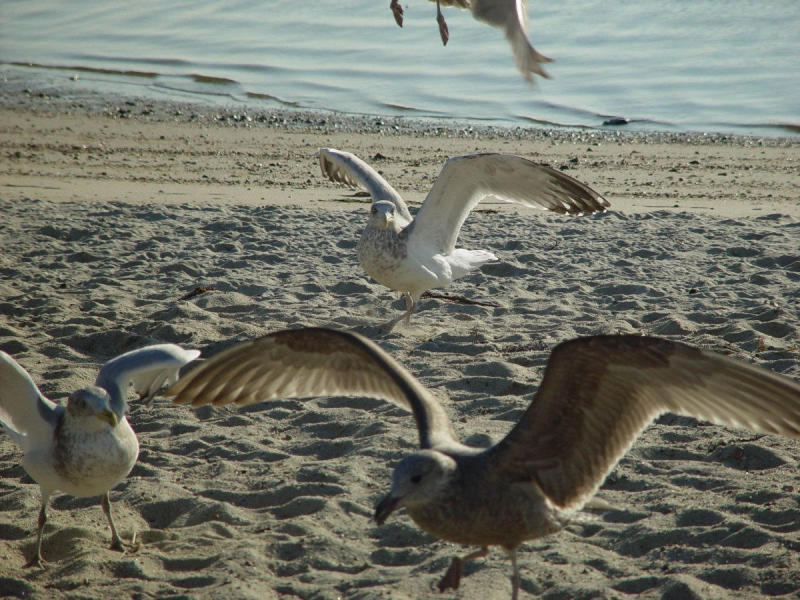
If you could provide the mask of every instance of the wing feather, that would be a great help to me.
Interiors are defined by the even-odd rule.
[[[146,401],[150,402],[163,386],[172,384],[177,380],[179,371],[183,366],[197,358],[201,353],[196,350],[186,350],[174,344],[161,344],[143,347],[120,355],[105,363],[100,369],[95,384],[107,390],[111,398],[110,406],[120,418],[126,411],[126,400],[129,386]]]
[[[321,328],[308,328],[278,332],[257,339],[240,343],[212,357],[184,375],[164,395],[174,396],[173,402],[197,407],[206,404],[218,406],[232,403],[242,406],[276,398],[298,398],[333,395],[340,396],[369,396],[390,401],[412,412],[416,420],[421,447],[429,448],[458,443],[443,407],[411,374],[374,343],[358,334]]]
[[[611,204],[594,190],[562,172],[543,165],[539,165],[519,156],[487,153],[455,157],[448,160],[418,212],[409,232],[409,242],[432,246],[440,252],[446,254],[452,252],[463,222],[472,209],[483,199],[490,196],[509,202],[550,210],[558,213],[575,215],[605,211]]]
[[[63,408],[43,396],[27,371],[5,352],[0,351],[0,423],[8,432],[14,441],[24,448],[31,443],[51,437]]]
[[[551,62],[553,60],[541,54],[531,45],[528,35],[528,28],[527,3],[523,0],[472,0],[472,12],[475,19],[504,30],[506,38],[510,43],[516,65],[526,79],[531,80],[531,72],[549,79],[548,73],[542,68],[541,64]]]
[[[395,191],[381,175],[365,162],[350,152],[344,152],[331,148],[321,148],[319,152],[319,161],[322,174],[332,181],[345,184],[351,187],[364,189],[371,195],[372,202],[383,201],[391,201],[395,206],[395,212],[403,218],[406,224],[411,222],[411,216],[407,205],[398,192]]]
[[[755,431],[800,438],[800,383],[750,364],[672,341],[636,336],[599,336],[563,342],[553,351],[536,397],[515,428],[491,452],[495,468],[506,477],[523,480],[534,479],[553,502],[564,509],[578,509],[592,497],[607,475],[645,427],[661,414],[668,412],[695,417],[719,424],[746,428]]]

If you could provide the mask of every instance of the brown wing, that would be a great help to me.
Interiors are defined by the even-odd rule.
[[[165,392],[164,396],[174,396],[173,402],[197,407],[205,404],[222,405],[233,403],[242,406],[276,398],[296,398],[331,395],[342,396],[367,396],[388,400],[411,411],[416,419],[421,447],[426,448],[457,443],[443,407],[411,374],[374,343],[358,334],[320,328],[309,328],[277,332],[254,340],[238,344],[212,357],[184,375]]]
[[[644,428],[657,416],[666,412],[692,416],[721,424],[747,428],[755,431],[800,437],[800,385],[790,379],[743,362],[667,340],[635,336],[598,336],[567,341],[555,348],[550,358],[537,396],[516,426],[490,453],[499,476],[522,480],[534,479],[555,504],[566,509],[578,509],[591,498],[606,476]]]

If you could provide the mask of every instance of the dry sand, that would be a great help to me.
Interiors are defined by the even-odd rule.
[[[281,113],[249,116],[173,104],[69,97],[30,90],[0,97],[0,348],[15,356],[54,400],[93,380],[99,364],[119,353],[148,343],[173,342],[210,353],[228,342],[286,327],[318,325],[357,329],[377,340],[443,400],[463,440],[483,445],[504,435],[530,401],[552,346],[568,337],[611,332],[654,334],[722,351],[797,379],[800,375],[800,217],[797,141],[709,136],[636,135],[485,130]],[[159,398],[151,409],[133,403],[130,419],[143,447],[137,466],[110,494],[124,536],[137,530],[142,546],[126,556],[108,549],[109,533],[97,499],[54,498],[43,548],[48,570],[22,567],[33,550],[39,490],[19,465],[20,453],[4,435],[0,444],[0,595],[45,598],[508,598],[510,565],[500,550],[470,564],[460,592],[440,595],[433,588],[452,556],[466,549],[432,539],[401,513],[379,528],[370,519],[375,502],[389,485],[391,467],[417,440],[411,417],[399,409],[366,398],[281,401],[242,410],[175,407]],[[599,492],[617,509],[525,546],[520,554],[523,596],[550,598],[800,598],[800,443],[666,416],[644,433]],[[313,154],[319,146],[336,146],[368,158],[411,200],[421,200],[447,156],[474,151],[512,152],[561,167],[607,195],[615,210],[593,218],[571,218],[489,204],[469,218],[460,239],[463,246],[488,249],[502,258],[447,291],[498,305],[485,307],[425,298],[411,325],[383,335],[371,325],[400,312],[402,301],[363,275],[355,258],[355,244],[366,217],[364,199],[322,180]],[[182,298],[199,286],[215,288],[187,300]]]

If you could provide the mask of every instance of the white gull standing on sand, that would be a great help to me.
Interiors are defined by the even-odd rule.
[[[77,497],[101,496],[101,504],[111,529],[113,549],[121,550],[125,545],[118,533],[111,512],[109,490],[125,478],[134,465],[138,455],[138,441],[126,418],[127,406],[126,397],[130,386],[147,401],[164,386],[176,382],[180,368],[200,355],[199,351],[183,349],[173,344],[161,344],[130,351],[106,362],[100,370],[94,385],[79,389],[70,395],[66,406],[56,404],[43,396],[26,370],[4,352],[0,351],[0,425],[23,451],[22,467],[40,486],[41,498],[35,555],[28,564],[44,565],[41,551],[43,530],[47,519],[46,512],[49,495],[58,490]]]
[[[506,38],[510,43],[516,65],[524,77],[530,81],[533,73],[549,79],[549,76],[540,64],[554,61],[541,54],[531,45],[528,36],[527,0],[429,0],[437,4],[437,21],[442,41],[445,46],[449,39],[449,30],[439,5],[454,6],[464,9],[470,9],[475,19],[504,30]],[[403,9],[398,0],[391,0],[390,6],[397,24],[402,28],[403,22]]]
[[[323,175],[333,181],[367,189],[372,198],[371,215],[358,244],[358,257],[363,270],[380,284],[403,293],[407,309],[403,315],[384,324],[390,329],[403,317],[408,322],[422,293],[429,289],[443,287],[497,257],[489,251],[455,248],[456,241],[465,218],[479,202],[488,197],[564,214],[578,215],[605,211],[610,205],[600,194],[577,180],[555,169],[534,163],[519,156],[489,153],[454,157],[447,160],[431,190],[414,218],[400,195],[371,167],[353,154],[329,148],[319,150],[319,162]]]
[[[443,407],[421,383],[372,341],[353,333],[317,328],[282,331],[231,347],[182,376],[165,394],[179,404],[247,405],[270,399],[321,396],[366,396],[388,400],[411,411],[415,417],[421,450],[404,458],[395,469],[390,493],[376,506],[375,519],[381,525],[392,512],[404,506],[417,525],[430,534],[455,543],[479,546],[479,550],[454,561],[439,584],[440,590],[459,587],[463,560],[487,555],[489,545],[501,546],[513,561],[512,598],[517,599],[520,583],[516,552],[522,542],[557,532],[589,504],[598,488],[645,427],[663,413],[670,412],[761,432],[800,438],[800,384],[762,368],[673,341],[633,335],[584,337],[561,343],[552,352],[536,396],[515,427],[500,442],[487,449],[460,444]]]

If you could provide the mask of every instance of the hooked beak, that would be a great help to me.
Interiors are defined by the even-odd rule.
[[[379,229],[388,229],[390,226],[390,215],[387,211],[373,214],[373,218],[375,225],[373,225]]]
[[[399,497],[393,497],[390,493],[378,503],[375,510],[374,518],[378,525],[382,525],[390,515],[393,512],[399,507],[400,499]]]
[[[116,415],[113,411],[109,410],[104,411],[96,414],[96,417],[101,420],[107,422],[113,429],[118,423],[118,419]]]

